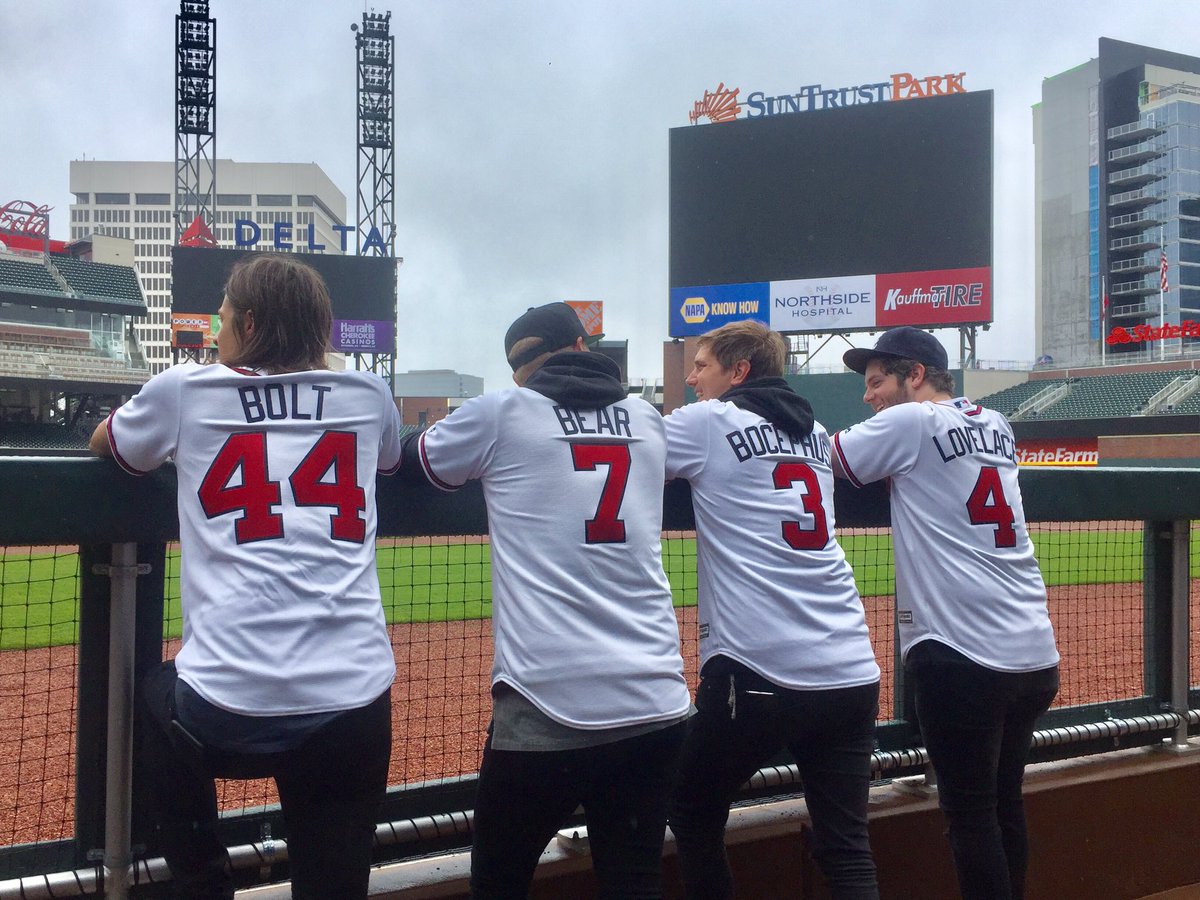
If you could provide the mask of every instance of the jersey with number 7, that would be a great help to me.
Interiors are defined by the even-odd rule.
[[[904,655],[921,640],[935,638],[990,669],[1017,672],[1046,668],[1058,662],[1044,585],[1026,526],[1015,460],[1015,443],[1010,425],[1002,415],[961,398],[951,400],[901,403],[835,435],[834,444],[843,473],[857,486],[890,476],[893,544],[895,556],[898,632]]]
[[[672,720],[686,714],[689,704],[670,589],[661,562],[661,528],[666,445],[661,414],[638,397],[604,405],[571,409],[530,388],[520,387],[474,398],[422,434],[419,444],[420,462],[429,481],[449,491],[472,479],[481,479],[487,507],[491,548],[495,653],[492,680],[509,684],[553,720],[570,727],[596,729]]]

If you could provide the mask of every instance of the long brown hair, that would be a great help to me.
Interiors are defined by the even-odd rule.
[[[325,356],[329,349],[332,321],[331,303],[325,283],[316,270],[286,254],[262,254],[235,266],[225,286],[225,295],[234,314],[227,326],[233,328],[240,339],[240,351],[231,364],[278,373],[328,368]],[[252,331],[246,332],[247,317],[253,322]]]

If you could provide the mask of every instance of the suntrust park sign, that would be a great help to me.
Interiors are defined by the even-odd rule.
[[[689,114],[690,124],[697,124],[702,118],[712,122],[732,121],[744,112],[744,118],[751,118],[873,103],[939,96],[966,92],[963,82],[966,72],[916,77],[910,73],[893,73],[887,80],[845,87],[827,88],[818,83],[801,86],[795,93],[769,95],[763,91],[750,91],[739,101],[740,88],[728,88],[722,81],[714,92],[705,90],[702,99],[695,102]]]

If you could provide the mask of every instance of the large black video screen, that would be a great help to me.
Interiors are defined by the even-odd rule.
[[[299,254],[302,261],[317,270],[325,280],[331,297],[334,319],[369,320],[395,323],[396,314],[396,259],[391,257],[342,256],[314,254]],[[255,255],[254,251],[182,247],[172,248],[172,313],[214,315],[221,302],[224,286],[232,268],[237,262]]]
[[[928,98],[877,103],[676,128],[670,131],[670,286],[719,285],[866,274],[983,268],[992,265],[993,99],[991,90]]]

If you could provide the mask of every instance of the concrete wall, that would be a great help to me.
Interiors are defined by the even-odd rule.
[[[1156,749],[1139,749],[1031,767],[1026,777],[1026,805],[1031,847],[1026,900],[1128,900],[1200,881],[1200,816],[1196,815],[1196,801],[1200,794],[1200,753],[1179,754]],[[885,784],[871,791],[871,835],[883,900],[953,900],[958,894],[943,819],[933,797],[915,795]],[[727,835],[727,845],[740,897],[756,900],[826,900],[831,896],[809,853],[809,818],[802,798],[733,810]],[[468,853],[459,853],[385,867],[373,873],[371,897],[398,899],[467,898]],[[551,845],[543,856],[530,898],[589,900],[597,895],[586,849],[572,850],[570,839]],[[669,839],[664,858],[667,900],[681,897],[674,846]],[[246,893],[260,900],[283,900],[287,889],[276,887]]]

